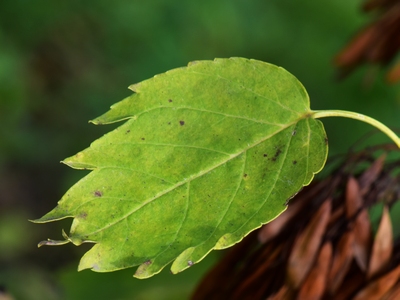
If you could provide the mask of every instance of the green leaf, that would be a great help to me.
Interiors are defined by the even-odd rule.
[[[81,259],[79,270],[88,268],[102,273],[139,265],[134,277],[142,278],[151,277],[172,261],[171,272],[177,273],[200,261],[213,249],[224,249],[240,241],[250,232],[275,218],[285,210],[287,201],[305,185],[310,183],[314,175],[322,169],[327,157],[327,139],[321,122],[314,119],[305,89],[295,77],[282,68],[259,61],[239,58],[195,62],[184,68],[175,69],[130,87],[136,93],[113,106],[109,112],[92,121],[95,125],[127,120],[124,124],[96,141],[88,148],[63,162],[73,168],[94,170],[70,189],[63,197],[56,208],[35,222],[42,223],[70,217],[74,218],[69,234],[64,234],[65,239],[77,245],[87,242],[96,243]],[[41,244],[57,245],[66,242],[49,240]]]

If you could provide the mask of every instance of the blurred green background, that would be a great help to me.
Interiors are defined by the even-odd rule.
[[[332,59],[360,27],[370,21],[373,16],[362,14],[359,8],[361,1],[273,0],[213,0],[191,1],[164,0],[70,1],[46,1],[2,0],[0,6],[0,288],[5,288],[17,299],[186,299],[201,276],[221,253],[214,253],[202,263],[179,275],[171,275],[168,270],[149,280],[141,281],[133,278],[134,269],[101,275],[90,271],[77,272],[78,259],[89,246],[36,247],[38,241],[48,238],[61,238],[61,229],[69,230],[70,221],[44,225],[35,225],[27,221],[41,216],[54,207],[65,191],[86,173],[60,165],[59,161],[85,148],[95,139],[116,126],[90,126],[87,121],[105,112],[110,105],[130,95],[129,85],[174,68],[186,65],[189,61],[236,56],[258,59],[280,65],[295,75],[304,84],[310,95],[312,109],[341,109],[355,111],[372,116],[393,128],[400,127],[400,86],[388,86],[382,79],[383,72],[375,69],[374,79],[366,81],[367,68],[360,68],[344,81],[337,82]],[[323,119],[329,138],[331,154],[344,152],[366,133],[372,130],[370,126],[353,120],[337,119]],[[389,140],[381,134],[367,140],[366,145]]]

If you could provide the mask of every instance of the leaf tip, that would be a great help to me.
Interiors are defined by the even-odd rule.
[[[85,154],[82,150],[82,152],[79,152],[75,155],[67,158],[61,161],[61,163],[66,165],[72,168],[82,170],[94,170],[95,168],[95,166],[84,162],[85,158]]]
[[[91,120],[88,121],[88,123],[96,125],[103,125],[102,121],[98,118]]]
[[[136,84],[132,84],[127,88],[130,90],[136,93],[138,93],[138,90],[140,83],[134,83]]]

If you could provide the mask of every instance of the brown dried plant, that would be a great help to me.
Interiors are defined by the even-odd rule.
[[[335,65],[340,69],[340,77],[346,76],[361,65],[368,64],[379,65],[384,67],[392,63],[400,49],[400,2],[396,0],[367,0],[363,6],[363,11],[374,14],[373,21],[360,30],[340,52],[335,59]],[[389,69],[386,74],[386,80],[390,83],[394,83],[400,81],[400,61],[396,61]]]

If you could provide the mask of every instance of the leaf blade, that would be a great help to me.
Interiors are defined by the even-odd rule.
[[[148,278],[173,261],[171,269],[173,273],[179,272],[199,261],[213,249],[223,249],[238,242],[251,231],[270,221],[285,210],[285,202],[303,186],[310,183],[315,173],[322,169],[327,155],[326,136],[321,122],[312,118],[308,97],[303,87],[293,75],[278,67],[258,61],[237,58],[195,63],[186,68],[176,69],[133,86],[135,94],[112,106],[110,111],[93,121],[97,125],[127,120],[124,124],[95,142],[88,148],[63,162],[76,169],[92,169],[90,173],[67,192],[54,210],[37,221],[45,222],[68,217],[74,218],[68,239],[77,245],[86,242],[97,243],[82,258],[79,269],[90,268],[101,273],[139,265],[135,277]]]

